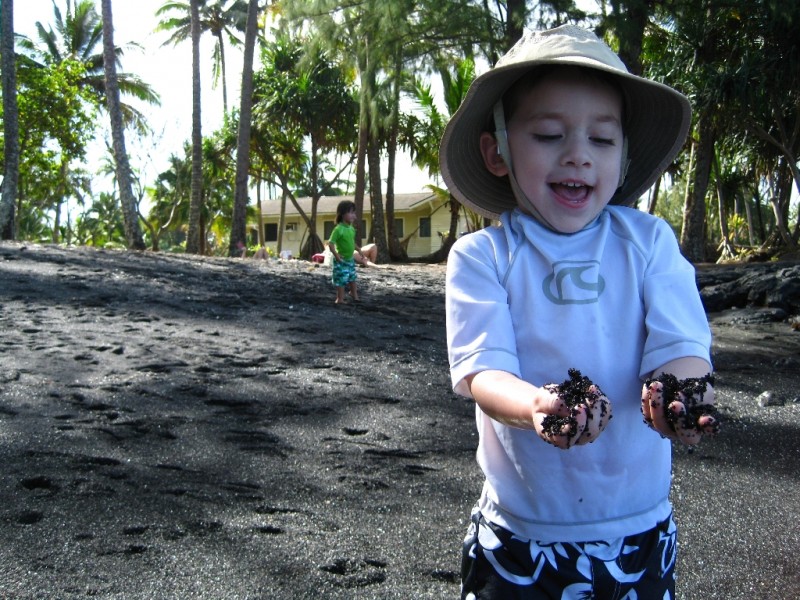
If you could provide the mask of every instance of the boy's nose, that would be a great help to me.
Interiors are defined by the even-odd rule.
[[[592,160],[588,145],[585,140],[580,139],[576,137],[570,137],[565,140],[565,144],[562,156],[562,162],[564,165],[585,166],[590,165]]]

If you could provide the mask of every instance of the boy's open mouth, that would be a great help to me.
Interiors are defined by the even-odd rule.
[[[550,186],[557,195],[563,199],[573,202],[580,202],[586,199],[593,189],[592,186],[576,183],[571,183],[552,183]]]

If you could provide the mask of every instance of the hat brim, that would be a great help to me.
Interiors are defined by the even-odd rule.
[[[626,102],[626,132],[630,165],[625,181],[611,199],[610,204],[633,205],[672,162],[683,146],[691,121],[691,109],[687,98],[668,86],[611,68],[603,63],[582,57],[574,58],[566,57],[558,60],[529,61],[492,69],[474,80],[465,99],[446,127],[440,146],[440,164],[442,176],[450,192],[461,202],[479,214],[495,220],[504,212],[517,206],[508,178],[495,176],[487,170],[480,149],[479,140],[494,105],[512,84],[524,74],[540,64],[561,64],[598,69],[616,77],[624,91]]]

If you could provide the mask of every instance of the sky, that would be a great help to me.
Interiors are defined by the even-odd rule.
[[[191,43],[187,41],[176,46],[164,46],[168,33],[155,31],[158,21],[155,13],[165,0],[113,0],[114,42],[125,50],[120,71],[134,73],[150,84],[161,97],[161,106],[155,107],[125,99],[147,115],[154,134],[152,139],[140,144],[130,132],[126,132],[126,144],[132,167],[145,172],[147,182],[151,184],[156,174],[168,168],[167,160],[171,154],[183,155],[183,145],[191,136],[192,111],[191,64]],[[223,106],[221,84],[212,88],[212,55],[213,41],[207,33],[201,40],[202,131],[205,136],[218,129],[222,122]],[[35,22],[40,21],[47,29],[54,21],[52,0],[15,0],[14,5],[14,31],[36,38]],[[238,107],[242,63],[241,52],[226,45],[227,87],[229,108]],[[397,193],[421,192],[430,179],[412,166],[405,157],[398,169],[395,187]],[[89,161],[96,164],[105,149],[102,140],[90,150]],[[66,0],[55,0],[63,15],[66,15]],[[93,191],[111,191],[111,182],[106,182],[107,188],[101,187]],[[140,44],[142,48],[126,47],[131,41]],[[96,11],[100,14],[100,2],[96,1]],[[91,163],[88,168],[93,172],[94,168]],[[104,112],[100,117],[107,119]]]

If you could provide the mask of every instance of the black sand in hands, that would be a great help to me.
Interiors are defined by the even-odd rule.
[[[559,399],[563,401],[570,410],[570,416],[561,417],[554,415],[548,415],[543,420],[542,426],[543,432],[552,437],[561,436],[571,438],[575,436],[577,432],[576,412],[582,407],[586,408],[587,419],[594,418],[590,409],[597,401],[601,401],[600,414],[601,421],[609,412],[609,404],[600,388],[593,383],[588,377],[582,375],[579,370],[572,368],[568,370],[569,378],[557,386],[550,383],[547,387],[557,393]],[[588,423],[583,435],[589,435]]]
[[[648,388],[654,382],[660,382],[662,386],[662,401],[664,415],[674,432],[677,426],[683,429],[707,429],[698,423],[701,418],[707,416],[713,418],[713,434],[718,434],[721,428],[720,416],[716,406],[702,403],[701,401],[709,385],[714,386],[714,376],[710,374],[697,378],[678,379],[674,374],[664,373],[657,377],[646,380],[645,384]],[[677,400],[683,401],[685,411],[679,414],[670,409],[670,404]]]
[[[361,303],[336,308],[328,270],[298,261],[258,261],[51,247],[0,242],[0,575],[0,599],[58,599],[341,600],[445,599],[458,597],[460,545],[483,480],[476,463],[474,403],[451,393],[445,346],[443,265],[358,269]],[[794,507],[800,505],[800,403],[791,402],[800,387],[800,334],[781,324],[730,325],[713,317],[717,404],[727,426],[719,437],[703,441],[692,456],[675,444],[673,498],[681,535],[677,596],[683,600],[753,600],[800,597],[800,533]],[[767,388],[787,398],[785,405],[762,409],[754,399]]]

